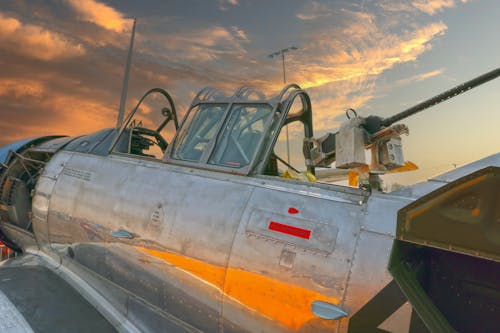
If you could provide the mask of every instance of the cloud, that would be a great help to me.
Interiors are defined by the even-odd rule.
[[[304,8],[301,12],[296,14],[296,17],[301,20],[306,21],[315,20],[329,17],[333,16],[334,13],[332,9],[325,5],[315,1],[313,1]]]
[[[72,19],[54,21],[54,28],[86,44],[87,56],[80,59],[69,59],[63,68],[58,66],[35,67],[32,61],[20,60],[9,73],[11,79],[0,80],[0,95],[9,120],[0,125],[0,138],[30,136],[29,132],[42,133],[83,134],[114,125],[126,52],[122,48],[128,44],[128,36],[116,33],[123,30],[128,22],[121,13],[112,8],[94,1],[78,2],[74,0],[66,0],[82,19],[95,24],[76,22]],[[346,106],[358,109],[367,106],[376,94],[377,80],[382,74],[399,64],[415,61],[422,54],[431,48],[431,42],[446,31],[444,23],[426,23],[386,11],[362,9],[329,9],[314,1],[310,11],[300,10],[301,21],[332,17],[337,24],[310,24],[308,29],[299,30],[295,44],[301,48],[287,56],[287,80],[306,87],[312,98],[316,130],[331,130]],[[208,84],[233,92],[236,87],[244,85],[254,86],[266,92],[281,90],[281,62],[267,60],[263,47],[258,47],[262,38],[275,38],[257,34],[248,26],[212,24],[206,21],[190,21],[184,17],[151,18],[142,25],[136,40],[127,109],[149,88],[154,86],[165,87],[174,97],[179,114],[183,114],[194,93]],[[98,16],[95,4],[106,6],[121,23],[105,27],[103,18],[112,14]],[[158,107],[148,103],[142,108],[149,120],[156,116]],[[0,29],[18,29],[15,22],[0,25]],[[430,72],[411,78],[415,80],[439,74]],[[388,26],[386,16],[392,16],[398,25]],[[291,19],[290,31],[294,31],[293,24],[303,26],[303,22]],[[39,74],[32,80],[24,80],[30,72]],[[238,2],[226,2],[227,6],[238,6]],[[427,15],[419,10],[412,9],[422,17]],[[0,64],[6,57],[0,53]],[[63,78],[75,81],[68,84]],[[59,39],[68,42],[62,34]],[[166,23],[169,27],[167,33],[164,28]],[[17,26],[24,27],[18,20]],[[39,111],[33,116],[33,110]]]
[[[393,0],[381,0],[377,2],[377,6],[381,8],[385,11],[392,13],[393,12],[410,12],[415,10],[415,6],[414,8],[409,2],[405,0],[402,2],[397,1]]]
[[[437,13],[442,11],[447,8],[451,8],[455,6],[455,0],[413,0],[412,2],[404,0],[380,0],[376,5],[386,11],[391,12],[421,12],[425,13],[429,15],[433,15]],[[459,0],[463,3],[467,3],[467,0]]]
[[[2,120],[0,124],[0,146],[9,142],[29,137],[54,134],[75,136],[88,134],[104,128],[109,128],[115,125],[118,107],[118,96],[96,94],[95,90],[88,90],[79,86],[66,91],[52,87],[49,83],[45,83],[38,79],[27,79],[9,78],[0,80],[0,97],[2,101]],[[153,95],[142,103],[139,111],[135,118],[151,128],[157,128],[163,118],[160,112],[161,108],[166,105],[165,100],[157,95]],[[138,101],[138,96],[142,96],[134,90],[129,95],[131,96],[127,104],[126,115]],[[172,130],[172,125],[168,125],[163,133],[167,139],[171,139],[173,135]]]
[[[46,61],[76,57],[85,54],[85,48],[80,44],[75,43],[59,33],[51,31],[38,25],[30,24],[24,24],[16,18],[6,16],[0,12],[0,48],[28,57]]]
[[[454,7],[455,5],[454,0],[416,0],[412,2],[412,6],[416,8],[421,11],[430,15],[433,15],[438,12],[444,10],[442,9],[447,8]]]
[[[231,28],[235,35],[242,41],[246,42],[250,42],[250,40],[245,32],[241,29],[234,25],[230,27]]]
[[[25,98],[25,97],[38,98],[42,97],[44,90],[44,86],[40,82],[21,79],[5,79],[0,81],[0,97],[12,97],[16,99]]]
[[[239,0],[218,0],[219,5],[219,9],[222,11],[227,11],[229,10],[231,6],[238,6],[239,4]]]
[[[214,25],[189,31],[177,32],[170,34],[162,34],[151,37],[155,42],[163,46],[154,54],[161,57],[167,55],[170,61],[174,59],[184,62],[189,62],[191,66],[197,63],[204,63],[213,62],[222,58],[232,58],[234,59],[247,53],[244,44],[251,42],[245,32],[236,26],[226,28],[218,25]]]
[[[429,42],[438,36],[443,34],[447,27],[442,23],[435,23],[402,35],[389,34],[379,30],[354,25],[343,32],[348,34],[341,40],[319,40],[313,41],[305,48],[320,55],[320,60],[315,63],[310,63],[305,66],[299,65],[299,69],[295,77],[306,88],[316,87],[338,81],[354,80],[358,78],[364,78],[371,75],[378,75],[398,64],[416,60],[418,56],[430,48]],[[306,54],[303,58],[312,56],[310,54]],[[337,47],[344,44],[342,48]]]
[[[423,73],[417,74],[413,76],[403,79],[400,80],[396,82],[396,85],[399,86],[405,85],[410,83],[422,81],[432,77],[437,76],[443,73],[444,69],[442,68],[440,69],[439,69]]]
[[[114,105],[97,100],[92,95],[88,97],[52,90],[41,82],[35,80],[17,79],[5,79],[0,81],[0,95],[2,99],[2,122],[0,122],[0,142],[4,143],[28,137],[51,134],[76,135],[86,134],[99,129],[113,126],[117,111]],[[30,104],[30,108],[25,107]]]
[[[105,29],[117,32],[121,32],[127,29],[130,25],[131,19],[124,19],[124,14],[118,11],[112,7],[94,0],[67,0],[67,2],[79,15],[81,20],[93,23]]]
[[[291,82],[296,82],[310,93],[315,115],[315,128],[320,131],[329,129],[346,108],[351,107],[355,109],[366,107],[375,95],[376,81],[383,73],[401,64],[416,61],[420,55],[431,49],[431,43],[435,38],[444,34],[447,28],[446,24],[439,22],[420,26],[413,22],[408,22],[408,27],[401,29],[401,22],[397,31],[393,30],[386,20],[381,20],[387,12],[381,13],[357,11],[351,11],[344,9],[342,14],[345,20],[342,24],[319,32],[314,29],[302,37],[307,43],[301,46],[300,52],[296,52],[287,59],[287,75]],[[440,74],[442,69],[414,76],[407,81],[422,80]]]
[[[344,114],[345,109],[352,108],[355,110],[359,110],[369,102],[374,96],[370,94],[355,96],[347,94],[339,94],[330,97],[316,98],[316,102],[313,102],[314,122],[314,129],[317,131],[332,131],[339,127],[343,120],[345,119]]]

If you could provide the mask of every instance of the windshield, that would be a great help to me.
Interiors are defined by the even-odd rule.
[[[266,125],[269,118],[273,111],[271,105],[244,105],[234,104],[232,108],[229,116],[217,141],[214,151],[208,163],[236,168],[240,168],[249,165],[253,159],[257,149],[267,127]]]
[[[176,159],[195,162],[199,162],[203,154],[208,149],[208,143],[212,140],[218,129],[223,118],[227,105],[228,104],[223,104],[219,105],[201,105],[195,109],[191,110],[179,134],[175,144],[172,157]]]

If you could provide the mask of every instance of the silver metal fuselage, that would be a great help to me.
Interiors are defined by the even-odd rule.
[[[107,157],[62,151],[52,158],[39,179],[33,201],[33,226],[37,241],[43,250],[55,258],[62,257],[64,265],[88,271],[94,284],[116,308],[132,321],[142,320],[133,308],[144,306],[162,317],[174,316],[195,329],[208,332],[224,332],[255,331],[342,332],[347,330],[348,318],[337,320],[320,319],[311,312],[312,301],[323,301],[339,306],[352,315],[391,280],[386,268],[394,235],[397,210],[413,199],[376,193],[369,195],[367,191],[331,185],[304,183],[267,176],[246,177],[173,165],[158,161],[113,153]],[[271,221],[311,231],[309,239],[271,230],[267,227]],[[148,331],[156,331],[147,320],[139,326]]]

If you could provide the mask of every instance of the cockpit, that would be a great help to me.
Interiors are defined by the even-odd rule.
[[[214,89],[204,89],[195,98],[170,148],[167,152],[165,159],[173,163],[218,170],[238,174],[265,173],[271,170],[270,164],[276,163],[277,159],[273,151],[273,147],[276,142],[281,128],[290,121],[303,121],[306,137],[312,137],[312,124],[308,121],[310,117],[310,103],[306,94],[297,86],[291,85],[275,98],[265,99],[263,95],[250,89],[239,89],[233,96],[226,96]],[[288,114],[294,99],[301,95],[302,107],[298,113]]]
[[[263,94],[248,88],[241,88],[231,95],[225,95],[214,88],[205,88],[195,96],[182,122],[179,127],[174,103],[168,92],[158,88],[152,89],[144,95],[119,128],[109,129],[76,139],[67,146],[67,150],[100,155],[117,154],[160,160],[166,163],[222,172],[244,175],[264,175],[279,176],[284,169],[314,172],[314,165],[301,153],[309,150],[307,140],[313,137],[311,106],[309,96],[298,86],[293,84],[286,87],[274,98],[265,98]],[[283,128],[292,123],[304,133],[296,132],[300,147],[295,148],[295,156],[302,156],[301,163],[287,162],[277,148],[283,139],[281,133]],[[141,102],[151,93],[161,93],[169,103],[156,116],[155,122],[151,121],[151,115],[139,115]],[[165,129],[173,123],[175,133],[169,143],[165,138]]]

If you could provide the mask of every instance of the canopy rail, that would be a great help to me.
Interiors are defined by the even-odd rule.
[[[169,93],[165,90],[161,88],[152,88],[145,93],[141,98],[136,105],[129,114],[126,119],[121,126],[114,139],[108,151],[109,154],[113,151],[124,132],[129,126],[135,127],[132,122],[134,116],[142,103],[149,95],[154,93],[158,93],[165,97],[168,103],[168,107],[164,107],[161,111],[161,113],[165,118],[160,124],[156,130],[147,130],[150,131],[155,132],[155,137],[161,137],[160,132],[170,121],[174,121],[175,130],[177,131],[179,127],[178,118],[174,102],[172,98]],[[162,137],[159,141],[165,141]]]

